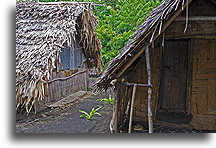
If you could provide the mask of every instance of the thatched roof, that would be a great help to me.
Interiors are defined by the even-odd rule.
[[[143,50],[144,46],[151,44],[155,40],[156,40],[159,35],[161,35],[166,28],[172,21],[169,20],[171,20],[178,16],[189,4],[192,0],[164,0],[160,5],[151,12],[144,23],[140,25],[136,31],[135,31],[133,39],[132,39],[122,48],[122,52],[113,59],[104,72],[97,80],[95,84],[97,88],[104,89],[111,87],[110,82],[114,79],[116,79],[120,77],[119,73],[122,73],[122,71],[127,63],[128,63],[132,60],[134,60],[135,55],[142,53],[139,51]]]
[[[54,69],[58,71],[61,68],[60,53],[64,43],[67,43],[68,47],[73,47],[72,45],[76,35],[79,35],[80,43],[83,48],[87,61],[88,68],[95,73],[100,73],[102,68],[101,49],[101,44],[95,32],[97,21],[96,17],[91,12],[92,3],[60,3],[56,4],[48,3],[50,4],[32,3],[17,3],[16,8],[16,90],[17,108],[26,107],[26,111],[29,112],[34,102],[43,98],[44,92],[43,81],[50,79],[50,74]]]

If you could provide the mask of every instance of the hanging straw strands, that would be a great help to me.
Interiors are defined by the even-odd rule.
[[[122,52],[113,59],[110,63],[107,68],[102,75],[98,79],[95,84],[99,89],[106,89],[110,87],[111,87],[110,83],[114,78],[115,80],[118,73],[125,64],[133,58],[143,46],[143,44],[145,44],[144,46],[151,43],[153,44],[155,37],[163,33],[164,30],[162,30],[163,26],[170,17],[172,16],[173,12],[177,11],[178,9],[182,9],[186,4],[188,7],[189,3],[193,0],[186,0],[188,1],[182,0],[164,0],[161,5],[160,5],[151,12],[144,23],[140,25],[136,31],[135,31],[133,39],[132,39],[122,48]]]
[[[16,10],[16,109],[20,111],[25,109],[28,114],[36,102],[42,100],[44,96],[44,82],[50,80],[50,75],[53,70],[59,71],[61,69],[60,52],[65,43],[72,48],[75,37],[79,32],[83,32],[80,34],[81,42],[86,46],[82,46],[85,54],[87,58],[94,61],[94,63],[87,63],[89,68],[96,70],[96,73],[101,71],[102,66],[101,55],[101,44],[95,33],[97,22],[96,18],[90,11],[91,7],[91,3],[69,3],[71,4],[64,3],[49,5],[37,3],[17,3]]]
[[[99,39],[96,35],[95,33],[97,22],[98,24],[97,20],[90,11],[91,10],[86,10],[82,16],[82,22],[79,26],[83,29],[80,29],[81,38],[81,42],[82,46],[87,50],[84,51],[85,55],[88,55],[89,60],[87,60],[88,67],[90,68],[90,72],[92,75],[96,75],[100,73],[101,73],[103,64],[102,66],[101,50],[94,50],[97,49],[101,49],[102,47],[101,43]]]

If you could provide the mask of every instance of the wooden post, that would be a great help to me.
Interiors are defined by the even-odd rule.
[[[129,87],[127,85],[125,93],[125,100],[128,102],[126,103],[125,101],[126,106],[125,105],[124,119],[120,127],[119,128],[120,131],[122,128],[125,124],[127,120],[129,115],[129,111],[131,99],[129,99],[127,98],[128,92]]]
[[[129,128],[128,133],[131,133],[132,122],[133,110],[134,102],[135,96],[137,85],[138,84],[134,84],[133,89],[132,97],[131,102],[130,115],[129,124]]]
[[[152,88],[150,87],[148,87],[148,119],[149,129],[149,133],[153,133],[153,125],[152,112],[151,108],[152,100],[151,101]],[[148,78],[148,85],[151,85],[151,71],[150,60],[149,47],[147,46],[145,51],[146,59],[147,70]]]

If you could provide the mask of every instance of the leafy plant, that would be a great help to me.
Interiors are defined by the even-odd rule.
[[[84,114],[80,115],[80,117],[81,117],[85,116],[87,120],[92,120],[93,119],[93,115],[97,115],[101,116],[102,115],[98,112],[96,112],[102,108],[103,107],[101,107],[94,109],[93,107],[92,110],[88,113],[85,111],[80,110],[78,111]]]
[[[125,45],[128,40],[132,38],[133,33],[137,28],[140,25],[144,22],[147,15],[151,12],[153,8],[157,7],[162,1],[163,0],[62,0],[65,1],[70,1],[89,2],[93,2],[97,4],[101,4],[104,6],[94,6],[94,14],[97,16],[99,23],[96,30],[97,35],[100,39],[102,43],[102,58],[104,65],[104,69],[108,66],[109,62],[121,52],[120,49]],[[42,1],[53,1],[51,0],[39,0]],[[63,1],[61,0],[54,0],[57,1]]]
[[[94,13],[97,17],[99,22],[96,32],[102,43],[102,59],[104,64],[104,68],[102,69],[105,69],[109,63],[116,55],[120,53],[120,50],[128,41],[132,37],[133,33],[137,28],[140,25],[144,22],[147,15],[151,12],[153,8],[157,7],[162,1],[163,0],[37,0],[41,2],[64,1],[68,1],[89,2],[93,2],[97,4],[101,4],[104,6],[95,6],[94,9]],[[16,0],[19,1],[33,1],[31,0]]]
[[[114,102],[114,97],[111,97],[111,95],[107,98],[103,98],[95,100],[98,101],[103,102],[101,101],[106,102],[110,104],[113,104]]]
[[[94,11],[95,15],[97,16],[99,21],[99,25],[97,29],[97,34],[100,39],[102,43],[102,57],[104,64],[104,69],[106,68],[109,63],[114,57],[121,52],[120,49],[125,45],[128,40],[132,38],[133,33],[137,28],[140,25],[144,22],[147,15],[151,12],[153,8],[157,7],[161,2],[163,0],[108,0],[110,1],[104,0],[90,0],[94,2],[98,2],[103,3],[104,7],[97,7]]]

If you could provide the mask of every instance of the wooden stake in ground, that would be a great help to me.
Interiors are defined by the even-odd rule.
[[[129,126],[128,133],[131,133],[132,122],[133,110],[134,102],[135,96],[137,85],[138,84],[134,84],[133,89],[132,97],[131,102],[130,116],[129,122]]]
[[[151,107],[152,101],[151,99],[152,89],[150,86],[148,89],[148,119],[149,129],[149,133],[153,133],[153,125],[152,112]],[[151,71],[150,60],[149,47],[147,46],[145,51],[146,59],[147,70],[148,78],[148,85],[151,85]]]

